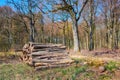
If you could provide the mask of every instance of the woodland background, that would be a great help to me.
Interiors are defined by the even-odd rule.
[[[114,49],[119,48],[120,44],[120,0],[69,0],[20,0],[7,0],[6,2],[7,6],[0,6],[0,51],[9,51],[22,48],[24,44],[30,41],[32,42],[43,43],[58,43],[66,45],[69,49],[73,48],[75,44],[74,41],[75,35],[73,34],[74,24],[76,20],[77,26],[76,30],[78,34],[77,37],[79,41],[77,44],[80,46],[80,50],[83,49],[93,50],[98,49],[105,48]],[[73,16],[78,17],[78,19],[73,17]]]

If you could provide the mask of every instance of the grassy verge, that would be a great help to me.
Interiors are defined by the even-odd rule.
[[[44,69],[39,71],[35,71],[34,68],[31,67],[25,64],[21,63],[12,64],[10,63],[4,63],[0,64],[0,80],[113,80],[113,77],[115,79],[114,80],[118,80],[116,79],[115,78],[116,78],[120,79],[119,74],[120,76],[120,69],[119,71],[120,63],[112,61],[110,61],[106,63],[102,60],[98,59],[93,59],[89,58],[91,59],[74,59],[75,61],[75,63],[70,66],[65,68],[61,68],[47,69],[46,70]],[[102,73],[99,68],[101,66],[105,68],[105,69]],[[117,75],[119,76],[116,76],[116,72],[117,70]]]
[[[112,80],[112,78],[114,75],[113,71],[117,70],[117,68],[116,63],[111,62],[109,63],[105,66],[106,70],[106,72],[102,73],[100,73],[96,71],[92,70],[95,69],[90,65],[87,64],[81,65],[82,60],[81,62],[81,60],[77,62],[77,65],[76,63],[69,67],[63,68],[58,68],[43,70],[38,71],[34,71],[34,69],[33,68],[26,65],[27,64],[21,64],[23,63],[12,65],[14,64],[1,64],[0,67],[0,80]]]

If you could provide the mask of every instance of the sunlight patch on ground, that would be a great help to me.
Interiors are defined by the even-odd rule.
[[[100,62],[104,61],[102,62],[106,61],[104,62],[109,61],[115,61],[119,62],[119,60],[117,59],[104,57],[97,57],[89,56],[85,56],[79,53],[77,54],[70,54],[69,56],[73,59],[83,59],[89,61],[102,61]]]

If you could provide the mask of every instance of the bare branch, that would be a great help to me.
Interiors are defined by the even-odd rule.
[[[84,10],[84,8],[89,0],[86,0],[83,5],[79,13],[79,15],[77,19],[77,21],[80,19],[82,11]]]

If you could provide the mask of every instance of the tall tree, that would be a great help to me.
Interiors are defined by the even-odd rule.
[[[71,17],[72,21],[72,26],[73,24],[72,29],[73,33],[74,47],[74,51],[76,52],[80,51],[80,45],[79,36],[78,33],[79,35],[78,30],[78,22],[81,16],[82,12],[84,9],[84,8],[86,5],[88,1],[88,0],[83,1],[85,0],[83,0],[82,4],[80,0],[73,0],[75,1],[71,0],[62,0],[57,2],[60,2],[56,5],[58,5],[56,10],[54,11],[62,10],[67,12]]]
[[[12,0],[8,0],[8,3],[13,5],[16,10],[17,14],[21,17],[23,21],[21,22],[26,22],[26,18],[29,22],[29,41],[34,42],[35,40],[35,34],[37,34],[37,31],[35,27],[35,24],[37,20],[36,21],[35,14],[37,13],[36,10],[38,10],[39,0],[18,0],[20,1]]]
[[[94,49],[95,37],[95,31],[96,27],[95,24],[95,20],[97,9],[97,2],[94,0],[89,0],[89,5],[86,6],[84,12],[82,16],[84,21],[86,24],[85,30],[88,35],[88,48],[90,51]]]
[[[8,37],[4,39],[8,40],[5,42],[8,43],[9,48],[11,48],[13,41],[12,28],[12,16],[14,15],[14,11],[8,6],[2,6],[4,7],[0,7],[0,19],[1,17],[0,22],[0,30],[1,36],[5,36]],[[4,43],[3,41],[2,43]]]
[[[107,46],[113,49],[114,48],[118,48],[118,44],[119,38],[118,40],[119,28],[120,30],[119,25],[119,15],[120,17],[119,12],[120,4],[120,0],[101,0],[101,11],[103,12],[104,18],[104,22],[106,29],[106,38]]]
[[[94,0],[90,0],[90,36],[89,34],[90,40],[89,49],[90,51],[94,49],[94,40],[95,26],[95,1]]]

